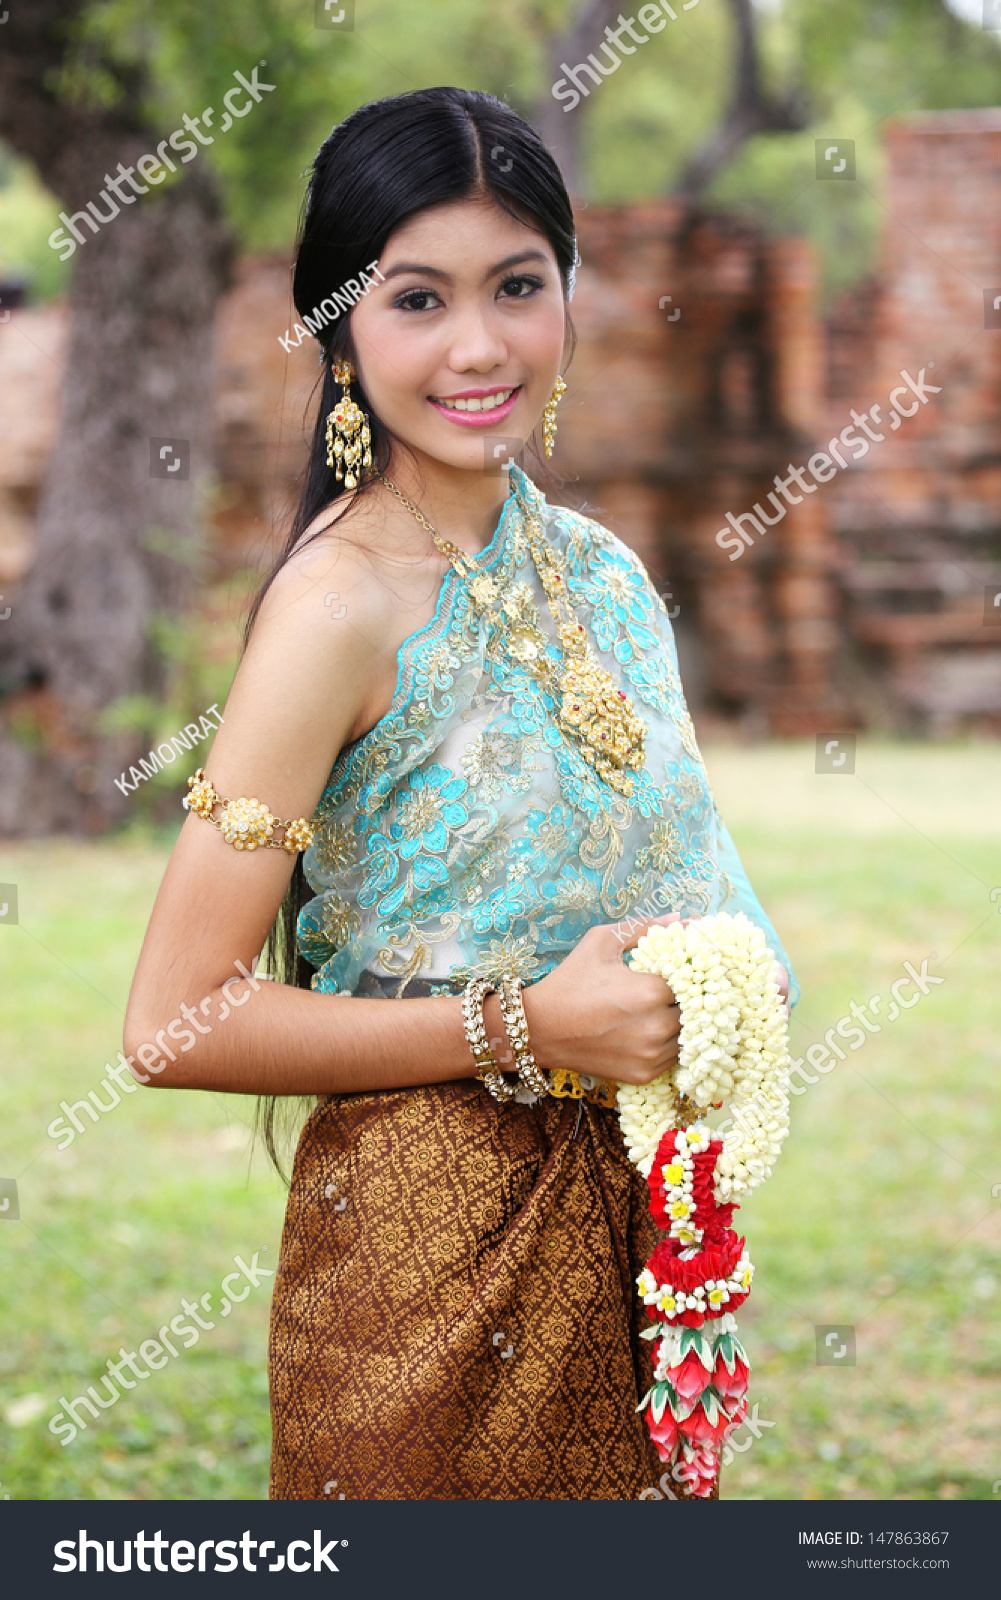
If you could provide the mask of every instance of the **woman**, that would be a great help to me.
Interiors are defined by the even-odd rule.
[[[639,561],[599,525],[548,503],[523,472],[494,465],[542,426],[550,445],[567,352],[576,244],[571,207],[556,165],[532,130],[505,105],[480,93],[438,88],[364,106],[333,131],[315,160],[297,255],[293,293],[301,317],[325,303],[322,394],[301,504],[286,547],[257,603],[224,719],[155,904],[129,1007],[126,1047],[153,1083],[266,1096],[270,1148],[275,1104],[316,1097],[296,1152],[271,1321],[272,1493],[277,1498],[636,1498],[663,1472],[635,1407],[650,1378],[633,1281],[656,1239],[643,1181],[627,1160],[614,1107],[614,1082],[646,1083],[676,1060],[679,1015],[668,986],[623,962],[658,906],[683,917],[746,908],[782,955],[716,813],[680,687],[670,623]],[[163,1027],[183,993],[209,1013],[226,982],[227,1022],[170,1052]],[[244,982],[274,923],[283,982]]]

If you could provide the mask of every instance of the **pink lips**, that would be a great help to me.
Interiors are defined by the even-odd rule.
[[[452,422],[467,426],[484,428],[489,427],[506,418],[513,409],[521,393],[521,387],[517,386],[506,402],[486,412],[462,412],[449,409],[429,396],[429,401],[438,413]],[[504,385],[487,390],[474,390],[448,396],[449,399],[482,398],[501,391],[508,386]]]

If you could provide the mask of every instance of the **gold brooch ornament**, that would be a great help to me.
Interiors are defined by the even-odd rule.
[[[616,1082],[578,1074],[568,1069],[554,1069],[550,1075],[550,1095],[559,1098],[586,1099],[590,1102],[611,1109],[616,1109],[618,1086]]]
[[[242,797],[225,803],[218,819],[218,828],[225,841],[239,850],[246,849],[251,851],[266,846],[272,837],[276,820],[268,807],[257,799]]]
[[[529,545],[556,625],[564,656],[563,671],[549,666],[550,685],[558,706],[556,720],[564,733],[581,743],[585,757],[610,786],[630,795],[634,782],[627,768],[642,769],[644,763],[646,726],[609,672],[601,666],[569,603],[565,580],[556,551],[547,541],[538,518],[519,500],[528,529]]]
[[[342,397],[326,418],[327,467],[335,469],[336,480],[343,480],[346,490],[356,488],[361,468],[370,468],[372,464],[371,447],[371,435],[368,416],[350,396],[349,389],[355,374],[350,361],[335,361],[333,368],[334,379],[343,389]]]
[[[219,802],[219,798],[210,780],[205,777],[203,769],[199,768],[194,775],[187,779],[189,794],[182,802],[186,808],[206,820],[210,820],[214,806]]]
[[[255,797],[241,797],[231,800],[219,796],[212,783],[200,768],[187,780],[189,793],[181,802],[187,809],[208,822],[220,832],[225,841],[238,850],[254,851],[259,848],[277,848],[295,856],[313,843],[314,831],[304,817],[288,821],[275,817],[268,806]],[[275,830],[284,830],[281,840],[274,838]],[[221,808],[218,817],[213,815],[216,805]]]
[[[540,627],[537,609],[528,586],[518,582],[501,590],[492,575],[483,571],[472,556],[438,533],[416,505],[388,478],[381,480],[429,534],[456,571],[467,580],[471,603],[493,629],[493,639],[512,659],[536,672],[555,703],[554,718],[565,736],[574,740],[597,773],[612,787],[626,795],[631,794],[634,781],[631,770],[643,769],[645,753],[646,726],[610,673],[601,666],[568,600],[565,570],[558,553],[547,540],[540,521],[530,507],[516,494],[530,549],[556,628],[564,660],[555,663],[548,653],[549,640]]]

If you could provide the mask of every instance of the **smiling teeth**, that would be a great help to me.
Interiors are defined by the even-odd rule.
[[[492,410],[506,402],[514,392],[513,388],[486,397],[449,400],[438,398],[435,403],[451,410],[475,412]]]

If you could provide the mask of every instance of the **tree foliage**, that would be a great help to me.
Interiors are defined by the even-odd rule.
[[[313,0],[91,0],[74,37],[61,92],[113,103],[124,82],[143,77],[150,126],[164,126],[219,100],[235,72],[266,59],[268,80],[278,84],[266,117],[248,117],[205,153],[221,184],[229,217],[246,249],[289,249],[310,158],[333,124],[363,100],[442,82],[458,82],[496,92],[532,117],[551,104],[552,53],[595,0],[510,0],[500,9],[481,0],[441,0],[417,9],[411,0],[357,0],[355,30],[346,33],[315,27]],[[832,285],[849,280],[870,266],[878,222],[879,146],[885,120],[919,110],[996,104],[1001,86],[999,36],[961,19],[941,0],[758,0],[753,8],[764,90],[776,99],[801,88],[813,117],[804,133],[763,134],[741,147],[714,179],[708,195],[723,204],[748,210],[779,230],[806,231],[820,246]],[[639,200],[676,188],[693,154],[720,125],[732,91],[735,58],[732,0],[702,0],[638,49],[569,116],[580,121],[581,191],[597,204]],[[3,249],[4,266],[46,264],[40,285],[56,282],[41,235],[42,209],[27,174],[16,166],[0,173],[0,220],[12,210],[10,182],[23,197],[26,219]],[[813,139],[827,133],[856,139],[860,181],[857,185],[815,185]]]

